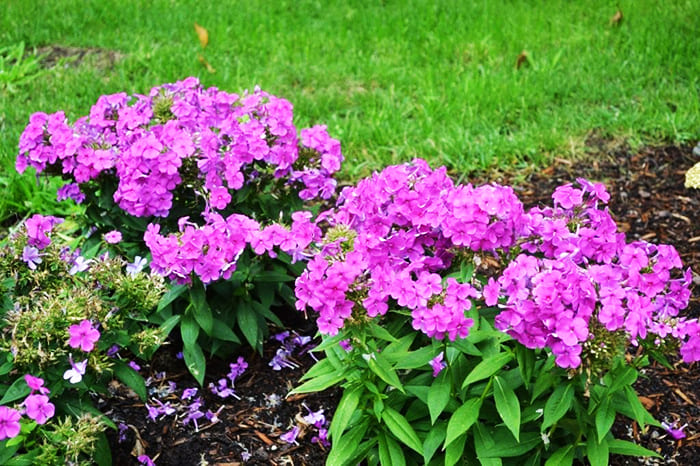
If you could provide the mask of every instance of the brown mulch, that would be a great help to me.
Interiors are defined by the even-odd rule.
[[[223,400],[201,389],[206,407],[215,410],[222,407],[215,425],[203,420],[197,433],[191,425],[182,427],[182,417],[169,416],[156,422],[148,421],[144,404],[121,386],[114,386],[114,394],[103,407],[112,418],[130,425],[121,444],[116,432],[109,432],[115,465],[136,465],[133,453],[148,453],[159,466],[213,464],[224,466],[242,464],[242,455],[246,452],[252,456],[245,464],[274,465],[324,465],[326,453],[321,445],[312,443],[313,428],[294,445],[281,441],[280,436],[289,429],[297,417],[308,413],[307,409],[323,409],[329,419],[339,398],[338,390],[285,400],[286,395],[313,361],[307,353],[295,358],[300,368],[274,371],[268,364],[279,345],[270,340],[263,356],[249,355],[246,359],[250,366],[236,381],[236,394],[241,398]],[[582,177],[605,183],[611,195],[610,208],[629,240],[638,239],[676,245],[686,266],[693,268],[696,286],[687,315],[700,318],[700,191],[683,188],[685,171],[700,160],[692,155],[692,147],[658,147],[633,150],[623,145],[614,146],[607,141],[592,138],[589,142],[590,156],[581,161],[556,160],[551,167],[519,177],[480,178],[518,185],[517,192],[527,207],[548,201],[555,187]],[[637,425],[620,419],[613,428],[617,437],[634,441],[663,455],[663,460],[642,460],[626,457],[612,457],[610,465],[658,464],[695,465],[700,457],[700,364],[689,365],[675,364],[673,371],[655,364],[644,369],[644,375],[636,384],[640,399],[657,419],[687,424],[685,440],[675,441],[661,429],[653,428],[644,431]],[[142,373],[156,376],[159,371],[166,371],[167,381],[175,382],[179,388],[196,387],[181,361],[175,358],[174,345],[161,352]],[[228,363],[210,368],[207,383],[223,377],[228,370]]]

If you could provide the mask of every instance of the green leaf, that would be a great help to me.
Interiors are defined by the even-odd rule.
[[[428,347],[424,347],[418,350],[405,353],[402,358],[397,361],[394,367],[398,370],[409,369],[415,369],[427,365],[434,356],[434,352],[432,348]]]
[[[355,426],[339,439],[333,441],[331,450],[328,456],[326,464],[336,466],[342,466],[346,464],[349,464],[355,455],[368,427],[368,422],[364,422]]]
[[[319,392],[339,383],[345,379],[344,373],[335,372],[311,378],[296,388],[291,392],[292,394],[307,393]]]
[[[462,389],[466,388],[469,384],[489,377],[495,373],[511,360],[513,356],[512,353],[499,352],[490,357],[486,358],[474,367],[474,368],[465,379],[462,385]]]
[[[607,466],[609,458],[609,447],[606,439],[602,439],[602,441],[596,441],[594,436],[590,436],[586,443],[586,453],[591,464],[591,466]]]
[[[391,386],[399,390],[403,393],[406,393],[400,381],[396,372],[393,368],[380,353],[373,353],[368,361],[368,365],[371,370],[385,382]]]
[[[147,400],[148,396],[144,378],[132,368],[122,361],[117,359],[113,368],[115,377],[118,379],[134,391],[139,397],[143,401]]]
[[[285,273],[277,271],[264,271],[259,273],[252,277],[252,280],[256,282],[287,282],[295,280],[295,278]]]
[[[381,340],[392,342],[398,342],[399,340],[392,335],[386,329],[372,321],[369,325],[368,329],[370,334]]]
[[[494,397],[497,410],[501,418],[504,422],[507,428],[512,432],[515,439],[519,441],[519,436],[521,413],[519,401],[514,391],[506,384],[505,380],[498,376],[494,376]]]
[[[605,396],[596,410],[595,421],[597,437],[599,441],[605,437],[610,430],[615,420],[616,411],[614,407],[611,403],[611,399],[609,396]]]
[[[97,437],[95,443],[95,447],[92,458],[97,464],[99,466],[112,466],[112,460],[111,451],[108,440],[104,432],[100,432]]]
[[[544,411],[543,422],[541,428],[542,431],[555,423],[564,416],[571,406],[574,398],[574,390],[572,385],[567,383],[557,387],[545,404]]]
[[[618,391],[626,386],[631,386],[637,379],[639,375],[637,369],[628,365],[624,365],[622,369],[615,372],[612,383],[609,390],[609,393],[613,393]]]
[[[381,416],[387,427],[391,432],[394,435],[407,446],[422,455],[422,444],[419,438],[405,417],[391,407],[386,406]]]
[[[481,398],[472,398],[467,401],[453,413],[448,423],[444,448],[446,448],[461,435],[468,431],[478,418],[482,402]]]
[[[168,336],[173,329],[181,321],[182,315],[173,315],[164,321],[159,327],[160,330],[164,338]]]
[[[435,453],[443,442],[445,441],[447,422],[441,422],[431,427],[423,443],[423,452],[424,464],[429,464]]]
[[[340,438],[356,411],[362,394],[364,390],[362,385],[345,390],[337,407],[332,419],[330,429],[331,438],[334,440]]]
[[[307,371],[303,374],[300,380],[306,380],[329,374],[337,372],[336,370],[329,360],[324,358],[319,360]]]
[[[518,344],[515,349],[515,355],[520,373],[525,384],[528,384],[532,377],[536,363],[535,351]]]
[[[456,439],[450,443],[445,452],[445,466],[452,466],[462,459],[464,455],[464,449],[466,441],[466,434],[462,434]],[[484,465],[483,461],[481,464]]]
[[[181,321],[180,329],[183,342],[185,347],[189,346],[193,346],[196,344],[199,333],[200,328],[196,320],[192,317],[190,313],[186,313],[183,317]]]
[[[183,352],[186,365],[189,371],[199,384],[201,387],[203,384],[206,368],[206,361],[202,349],[198,344],[195,343],[190,345],[184,345]]]
[[[252,308],[248,304],[250,303],[241,303],[237,310],[236,315],[237,321],[240,328],[251,347],[257,350],[262,346],[262,329],[260,329],[259,323],[257,315]]]
[[[0,405],[4,405],[11,402],[25,397],[30,394],[31,390],[25,381],[24,377],[20,377],[14,381],[10,387],[9,387],[0,401]]]
[[[406,465],[406,460],[403,451],[398,443],[390,436],[380,433],[378,436],[378,446],[380,465],[386,465],[399,466]]]
[[[170,304],[187,290],[187,285],[173,285],[167,292],[163,294],[158,304],[156,312],[160,312],[162,310]]]
[[[652,457],[663,458],[660,454],[628,441],[617,439],[607,440],[610,454],[617,454],[629,456],[644,457]]]
[[[207,335],[211,336],[214,322],[212,312],[206,298],[206,291],[200,281],[196,281],[190,290],[190,301],[192,305],[193,315],[200,327]]]
[[[569,444],[569,446],[562,447],[557,450],[549,457],[545,463],[545,466],[569,466],[573,464],[575,450],[573,446]]]
[[[214,325],[212,333],[212,337],[217,339],[236,343],[240,343],[240,340],[230,327],[229,325],[218,319],[214,319]]]
[[[438,417],[446,407],[450,399],[451,384],[446,372],[444,370],[433,382],[430,387],[428,393],[428,406],[431,420],[431,424],[435,424]]]
[[[634,415],[634,419],[639,423],[641,428],[644,429],[646,422],[651,415],[646,409],[640,401],[637,394],[634,389],[630,386],[624,386],[624,393],[628,403],[630,406]]]

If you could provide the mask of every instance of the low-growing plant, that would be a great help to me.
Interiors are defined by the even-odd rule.
[[[0,464],[92,464],[111,464],[104,429],[116,426],[93,405],[92,394],[106,394],[109,381],[117,377],[143,399],[147,398],[145,382],[129,363],[118,356],[119,350],[147,360],[162,343],[175,323],[175,318],[156,328],[148,322],[166,288],[162,277],[142,272],[144,264],[138,261],[129,264],[123,259],[105,252],[93,258],[51,240],[51,232],[62,219],[33,215],[6,239],[0,251],[1,303],[0,312]]]
[[[609,454],[658,457],[657,453],[613,436],[611,426],[619,414],[644,426],[659,425],[639,401],[632,385],[650,355],[668,365],[664,355],[679,349],[684,362],[700,361],[700,323],[679,315],[690,299],[691,270],[684,270],[674,247],[638,241],[627,242],[605,206],[610,198],[603,185],[582,180],[555,189],[552,207],[536,207],[526,211],[511,187],[455,185],[443,169],[433,170],[419,159],[411,164],[390,167],[341,193],[337,207],[319,215],[328,230],[296,284],[297,309],[316,311],[326,357],[311,368],[295,393],[314,392],[339,384],[345,389],[330,426],[331,449],[327,464],[486,464],[566,465],[585,458],[594,466],[608,464]],[[644,349],[631,356],[625,353],[630,344]]]
[[[87,225],[101,233],[117,229],[124,237],[119,246],[130,255],[151,256],[150,268],[180,284],[172,289],[159,307],[158,323],[177,315],[187,366],[201,384],[204,378],[205,362],[203,347],[212,355],[230,356],[243,338],[260,352],[267,333],[267,320],[283,325],[273,310],[285,303],[293,305],[293,291],[289,284],[301,271],[305,248],[321,234],[312,219],[318,203],[331,198],[337,185],[332,175],[340,169],[342,158],[339,142],[329,137],[324,125],[296,131],[290,102],[257,89],[237,96],[214,88],[204,89],[195,78],[153,88],[147,96],[122,93],[100,97],[88,115],[70,124],[63,113],[34,113],[20,139],[16,167],[21,173],[30,166],[40,173],[62,176],[67,182],[58,192],[59,199],[71,199],[85,204]]]

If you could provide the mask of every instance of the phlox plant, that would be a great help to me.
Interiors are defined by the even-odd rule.
[[[5,239],[0,250],[0,429],[0,464],[112,464],[104,430],[117,427],[93,405],[93,394],[106,394],[108,382],[115,378],[122,381],[145,401],[147,396],[144,379],[119,355],[149,358],[164,341],[176,322],[173,318],[159,328],[147,323],[166,289],[163,277],[143,272],[143,264],[130,263],[107,252],[91,257],[80,251],[52,241],[53,232],[63,220],[36,214],[29,218]]]
[[[177,284],[159,309],[158,323],[177,315],[187,364],[193,375],[203,383],[205,362],[203,346],[213,355],[228,356],[234,352],[242,338],[259,351],[267,334],[267,320],[282,325],[273,309],[294,304],[291,283],[303,267],[299,263],[309,242],[320,239],[320,231],[311,220],[319,205],[332,197],[337,183],[332,175],[340,169],[342,160],[339,142],[329,136],[325,126],[319,125],[298,131],[293,122],[292,104],[259,89],[239,95],[201,86],[196,77],[177,82],[154,87],[147,95],[114,94],[101,96],[87,115],[70,124],[63,112],[33,114],[20,139],[16,168],[21,173],[31,166],[38,173],[60,176],[67,182],[58,191],[58,199],[71,199],[86,206],[87,225],[96,230],[94,238],[113,230],[122,234],[119,246],[131,256],[150,257],[150,268]]]
[[[618,229],[606,205],[610,198],[603,185],[582,179],[554,190],[552,205],[525,210],[512,188],[498,185],[455,185],[444,168],[433,170],[422,160],[390,167],[342,191],[335,208],[318,215],[327,232],[296,283],[297,309],[315,311],[326,357],[310,369],[296,393],[314,392],[339,384],[344,391],[329,428],[332,445],[327,464],[485,464],[568,465],[585,458],[594,466],[608,464],[609,455],[658,456],[655,452],[613,436],[610,429],[617,415],[633,419],[643,428],[660,425],[642,406],[632,386],[650,355],[668,365],[665,355],[679,351],[686,364],[700,360],[700,324],[679,314],[689,304],[691,276],[673,247],[628,240]],[[626,352],[630,345],[640,347],[631,357]]]

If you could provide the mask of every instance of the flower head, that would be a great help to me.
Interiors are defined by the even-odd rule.
[[[104,234],[104,239],[107,243],[112,244],[117,244],[122,241],[122,234],[120,231],[116,230],[112,230]]]
[[[64,372],[63,378],[68,381],[72,384],[76,384],[81,382],[82,378],[86,371],[88,361],[86,358],[83,362],[74,363],[71,354],[69,360],[71,368]]]
[[[18,411],[6,406],[0,406],[0,440],[16,437],[20,431],[20,422],[21,415]]]
[[[22,254],[22,261],[24,261],[31,270],[36,270],[37,266],[42,262],[41,255],[36,247],[30,246],[28,245],[24,247]]]
[[[430,364],[433,370],[433,377],[437,377],[440,372],[446,367],[446,365],[443,361],[444,356],[444,352],[440,352],[437,356],[430,361]]]
[[[94,348],[96,343],[100,337],[100,332],[96,329],[92,327],[92,323],[88,320],[83,320],[79,324],[70,326],[69,329],[70,338],[68,344],[73,348],[79,348],[85,352],[91,352]]]
[[[44,424],[49,419],[54,416],[55,410],[55,406],[49,402],[49,398],[47,396],[39,394],[32,394],[26,398],[23,404],[25,408],[27,416],[35,421],[39,424]]]

